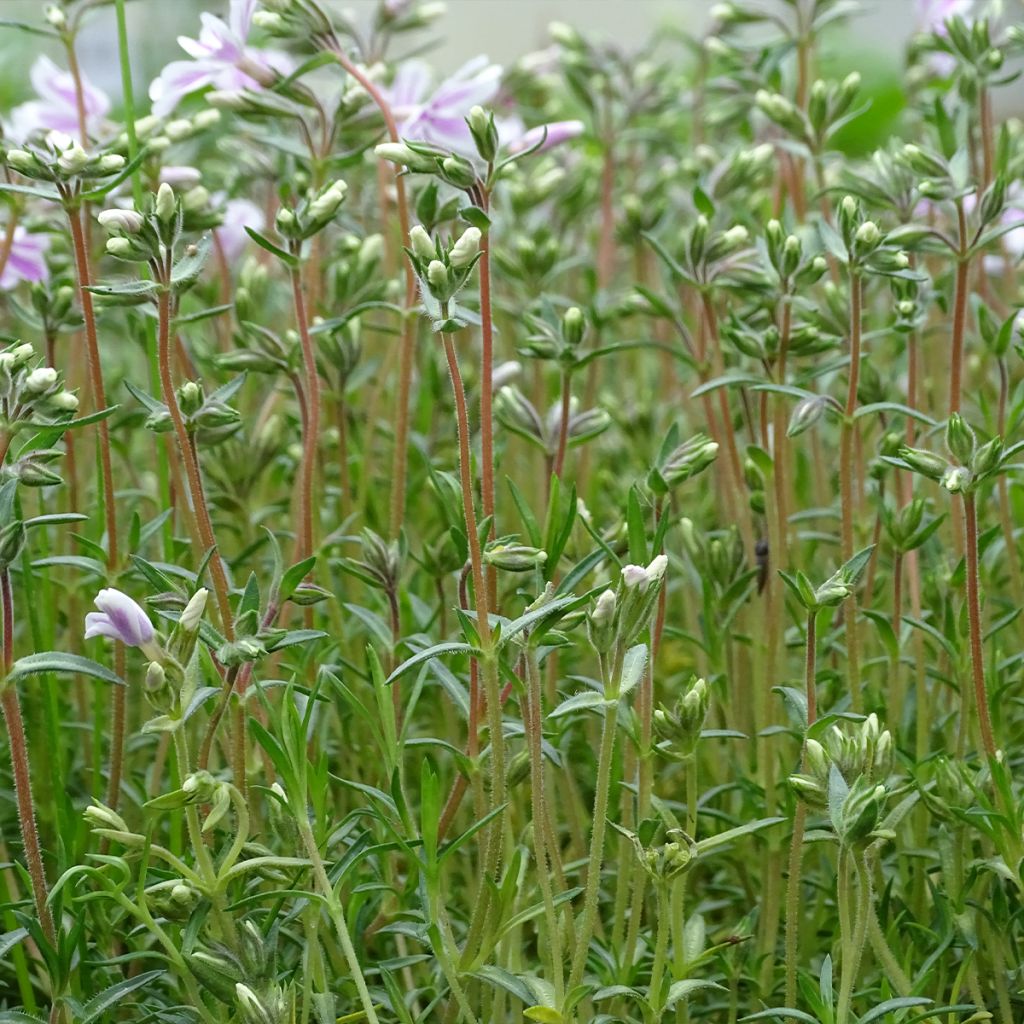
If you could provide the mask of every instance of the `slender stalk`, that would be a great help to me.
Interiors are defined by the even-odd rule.
[[[190,491],[192,513],[198,533],[205,548],[214,551],[210,566],[222,629],[229,641],[234,640],[234,628],[230,600],[230,589],[223,560],[218,549],[207,504],[198,462],[192,456],[192,444],[177,399],[171,371],[170,342],[170,292],[162,288],[158,301],[158,351],[163,398],[172,420],[181,459]]]
[[[840,848],[840,860],[847,860],[846,868],[842,875],[845,881],[843,898],[848,904],[854,902],[852,892],[853,884],[848,863],[852,860],[857,882],[857,894],[852,934],[844,932],[840,985],[836,1008],[836,1024],[848,1024],[851,1018],[851,1006],[853,987],[856,981],[867,936],[868,922],[873,913],[871,905],[872,896],[870,874],[862,868],[854,853],[844,847]]]
[[[858,273],[851,269],[850,280],[850,360],[847,395],[841,429],[839,466],[841,518],[841,557],[844,563],[854,555],[854,532],[856,512],[853,489],[854,458],[853,449],[856,427],[854,416],[857,406],[857,393],[860,373],[863,283]],[[861,688],[858,625],[858,601],[853,590],[844,603],[845,631],[847,651],[847,672],[853,710],[859,714],[863,709],[863,697]]]
[[[417,319],[408,313],[403,321],[400,351],[399,384],[396,406],[390,518],[391,536],[398,536],[404,518],[408,456],[409,410],[412,376],[415,359]],[[368,94],[381,113],[389,139],[396,143],[400,141],[397,123],[389,104],[380,88],[347,55],[337,39],[332,36],[326,42],[346,72],[353,77]],[[403,244],[409,235],[410,222],[409,207],[404,178],[396,169],[393,175],[400,234]],[[405,306],[409,312],[415,307],[417,299],[417,281],[411,261],[408,256],[404,262],[405,282]]]
[[[803,845],[807,813],[807,803],[798,797],[790,849],[789,870],[786,897],[785,943],[785,1006],[794,1008],[797,992],[797,969],[799,954],[800,893],[802,877]],[[816,722],[816,631],[817,609],[808,611],[806,625],[805,652],[805,692],[807,704],[808,729]],[[806,741],[801,753],[801,768],[806,769]]]
[[[967,231],[966,220],[962,201],[958,201],[957,205],[959,248],[956,272],[950,355],[950,386],[948,406],[949,415],[960,411],[962,399],[962,378],[964,354],[964,341],[967,303],[969,295],[969,276],[970,264],[967,252]]]
[[[528,691],[526,724],[529,743],[534,851],[539,882],[545,909],[545,921],[548,933],[547,942],[550,952],[550,979],[554,987],[556,1007],[561,1007],[564,996],[562,937],[553,896],[549,858],[546,841],[550,828],[546,803],[546,784],[544,767],[542,719],[542,684],[536,653],[532,648],[526,656]]]
[[[561,480],[563,476],[568,437],[571,405],[571,375],[563,369],[561,377],[560,412],[559,429],[556,452],[553,464],[553,474]]]
[[[313,512],[314,508],[314,481],[320,425],[320,382],[312,340],[310,336],[302,278],[298,266],[293,266],[290,275],[294,308],[300,339],[305,377],[306,419],[303,434],[303,451],[300,475],[300,493],[299,497],[300,521],[299,542],[297,546],[297,562],[307,558],[313,553],[314,539]]]
[[[668,942],[671,925],[671,915],[669,903],[669,885],[665,882],[660,882],[656,885],[657,901],[657,919],[655,945],[648,998],[657,1020],[662,1007],[662,993],[664,973],[667,960]]]
[[[314,878],[326,902],[328,913],[335,928],[350,975],[356,987],[360,1002],[367,1021],[371,1024],[379,1024],[379,1020],[362,971],[351,937],[340,900],[327,874],[324,863],[304,810],[296,819],[300,836],[312,866]]]
[[[976,497],[972,491],[963,496],[964,537],[966,550],[966,582],[969,624],[971,664],[975,701],[983,747],[990,760],[996,756],[996,745],[992,727],[985,675],[979,589],[978,536]]]
[[[8,679],[4,684],[0,700],[7,729],[16,800],[23,845],[37,916],[44,935],[51,945],[56,945],[56,933],[53,918],[47,901],[49,892],[38,834],[37,821],[31,787],[31,769],[22,713],[15,682]],[[13,661],[13,632],[14,628],[13,603],[9,571],[5,568],[0,573],[0,597],[3,632],[2,644],[3,674],[5,678],[9,675]]]
[[[592,829],[582,912],[577,929],[575,948],[568,987],[570,992],[582,982],[590,943],[595,928],[598,910],[605,838],[618,716],[619,703],[617,699],[605,712],[597,768],[596,784],[592,818]],[[605,678],[606,688],[616,687],[621,673],[624,652],[620,648],[616,653],[612,670]]]

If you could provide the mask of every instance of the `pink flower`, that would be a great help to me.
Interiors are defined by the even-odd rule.
[[[473,106],[487,104],[497,93],[502,72],[502,67],[490,63],[486,56],[481,55],[469,61],[430,92],[430,72],[427,64],[418,60],[409,60],[400,65],[391,85],[383,90],[395,117],[400,137],[411,141],[424,142],[465,155],[474,155],[475,147],[465,119]]]
[[[144,609],[129,596],[114,588],[99,590],[94,602],[99,611],[88,613],[85,620],[86,628],[84,639],[102,636],[118,640],[127,645],[144,648],[151,647],[155,634],[152,624]]]
[[[247,226],[259,231],[263,231],[265,224],[265,215],[258,205],[245,198],[228,199],[223,208],[223,222],[216,230],[217,238],[223,250],[225,258],[229,264],[234,263],[241,255],[246,246],[250,242],[250,238],[245,230]]]
[[[257,0],[231,0],[228,22],[207,12],[200,14],[202,28],[198,39],[180,36],[177,43],[193,59],[170,62],[148,89],[154,115],[162,117],[168,115],[185,96],[209,86],[222,90],[261,89],[272,77],[275,72],[287,73],[291,68],[291,61],[282,53],[250,47],[246,42]]]
[[[11,290],[21,281],[36,282],[47,280],[49,271],[44,257],[51,241],[47,235],[29,233],[23,225],[17,225],[14,230],[12,246],[3,272],[0,276],[0,290]]]
[[[974,0],[917,0],[917,11],[919,23],[923,30],[935,32],[940,35],[946,36],[945,22],[956,16],[965,17],[969,15],[974,4]]]
[[[55,130],[78,139],[79,129],[75,83],[71,74],[57,66],[48,56],[40,55],[33,64],[30,73],[30,80],[38,98],[15,107],[10,114],[9,135],[21,142],[33,134],[42,134]],[[87,130],[91,135],[97,131],[111,106],[110,100],[104,92],[92,84],[83,73],[82,88]]]
[[[582,135],[584,128],[583,122],[578,120],[566,120],[541,125],[525,131],[520,124],[515,126],[518,130],[512,132],[512,122],[506,122],[506,131],[501,131],[502,141],[507,147],[510,153],[515,154],[531,149],[539,144],[539,153]]]

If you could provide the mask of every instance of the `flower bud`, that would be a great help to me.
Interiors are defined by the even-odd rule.
[[[160,185],[156,198],[155,211],[159,220],[166,224],[174,218],[176,210],[176,200],[173,188],[165,182]]]
[[[449,280],[447,268],[441,261],[434,259],[429,264],[427,268],[427,280],[431,288],[439,292],[444,292],[449,287]]]
[[[105,247],[105,251],[110,255],[120,259],[130,260],[134,258],[136,251],[130,240],[124,237],[112,237],[107,240]]]
[[[44,366],[33,370],[25,380],[24,387],[29,393],[38,394],[47,391],[56,384],[58,377],[57,371],[53,368]]]
[[[428,263],[436,258],[437,254],[435,246],[426,230],[420,225],[414,225],[409,232],[410,248],[417,259],[424,263]]]
[[[137,234],[143,226],[143,217],[136,211],[114,208],[101,211],[97,218],[100,225],[109,230],[117,230],[129,234]]]
[[[187,632],[195,632],[198,628],[203,616],[209,594],[207,588],[200,588],[190,599],[180,615],[178,624],[180,629]]]
[[[98,163],[98,171],[102,174],[114,174],[120,171],[124,168],[126,162],[124,157],[118,154],[107,154],[102,156]]]
[[[470,265],[479,253],[482,235],[480,230],[475,227],[468,227],[449,252],[449,262],[452,268],[460,270]]]
[[[50,397],[49,402],[50,406],[56,411],[61,412],[73,412],[77,410],[79,406],[79,400],[74,393],[67,391],[61,391]]]
[[[69,148],[60,153],[57,162],[61,171],[68,175],[78,174],[86,168],[90,162],[90,158],[84,149],[77,143],[73,143]]]
[[[967,491],[972,481],[972,474],[968,468],[957,466],[948,468],[941,478],[941,485],[950,493],[962,493]]]
[[[36,157],[31,153],[25,150],[17,149],[7,151],[5,159],[8,166],[19,173],[30,174],[38,168],[38,163]]]
[[[958,413],[954,412],[948,419],[946,431],[946,444],[949,451],[960,464],[967,465],[971,462],[976,446],[976,442],[974,432]]]

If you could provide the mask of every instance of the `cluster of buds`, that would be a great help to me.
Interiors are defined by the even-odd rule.
[[[931,812],[942,819],[951,820],[964,813],[976,803],[975,784],[971,769],[963,762],[940,755],[930,760],[928,764],[933,786],[921,788],[922,797]]]
[[[240,328],[234,339],[241,344],[239,348],[217,355],[216,362],[221,368],[236,372],[281,373],[294,373],[301,359],[300,336],[293,330],[287,330],[282,335],[246,317],[250,312],[248,294],[244,298],[246,308],[240,308],[236,296],[236,310],[240,319]]]
[[[297,244],[319,233],[333,220],[345,199],[347,192],[347,185],[344,181],[338,180],[315,192],[311,191],[294,207],[282,206],[278,211],[275,218],[275,228],[282,238]]]
[[[935,532],[944,520],[942,516],[926,517],[928,504],[924,499],[916,498],[900,509],[894,510],[883,504],[881,511],[883,523],[890,541],[896,551],[903,554],[921,547]]]
[[[559,317],[552,315],[546,317],[533,315],[527,316],[532,331],[518,351],[522,356],[555,361],[568,370],[573,369],[580,358],[580,348],[586,329],[586,317],[578,307],[572,306]]]
[[[917,176],[916,189],[922,198],[935,202],[962,199],[973,191],[973,186],[969,186],[963,179],[962,172],[955,170],[953,165],[938,153],[915,144],[907,144],[895,155],[898,163]],[[1007,180],[1001,175],[997,175],[984,191],[975,207],[975,213],[979,226],[983,227],[997,221],[1005,212],[1007,197]],[[927,229],[919,225],[907,225],[890,234],[890,238],[905,244],[915,244],[927,236]]]
[[[850,734],[834,724],[824,736],[823,743],[809,737],[805,743],[803,771],[789,777],[790,785],[809,805],[817,809],[824,808],[828,801],[831,772],[835,769],[847,785],[853,785],[856,780],[862,778],[869,782],[887,779],[893,770],[895,751],[890,731],[881,729],[876,715],[871,714]]]
[[[191,919],[202,896],[201,891],[189,881],[180,878],[164,880],[146,888],[146,900],[152,912],[171,921],[184,923]]]
[[[386,293],[381,280],[380,265],[385,251],[383,235],[375,233],[362,238],[354,234],[347,234],[339,240],[338,255],[332,266],[329,281],[332,304],[340,307],[353,306],[367,299],[378,298]]]
[[[446,247],[439,240],[433,241],[428,233],[418,224],[411,229],[407,251],[425,292],[444,309],[466,284],[479,258],[482,233],[477,227],[469,226],[458,239],[452,239]]]
[[[401,576],[403,557],[402,548],[398,540],[387,542],[369,528],[363,530],[360,538],[362,559],[352,559],[347,562],[367,583],[388,593],[395,593]]]
[[[195,381],[185,381],[176,390],[176,399],[186,430],[204,446],[220,443],[234,435],[240,427],[240,414],[227,403],[241,385],[243,378],[237,378],[207,395],[201,384]],[[129,390],[149,411],[145,423],[147,428],[157,433],[166,433],[174,429],[171,413],[165,403],[132,386]]]
[[[732,313],[722,325],[722,335],[744,355],[771,364],[777,360],[781,350],[781,334],[776,323],[763,313],[745,311],[743,317]],[[811,356],[836,347],[840,340],[839,335],[823,330],[821,325],[804,321],[799,321],[792,324],[788,340],[787,352],[793,356]],[[815,274],[827,267],[824,257],[816,256],[811,258],[809,266]]]
[[[292,1009],[287,991],[281,985],[272,982],[267,984],[258,992],[243,983],[236,983],[235,990],[240,1020],[245,1024],[279,1024],[290,1019]]]
[[[708,219],[704,214],[699,214],[685,238],[682,269],[685,276],[695,283],[705,285],[712,283],[748,245],[750,238],[748,230],[742,225],[735,225],[729,228],[713,230]]]
[[[50,131],[39,144],[8,150],[4,155],[4,161],[8,167],[27,178],[64,185],[85,181],[97,181],[114,176],[124,170],[126,162],[123,155],[111,152],[88,152],[76,141],[61,131]]]
[[[0,350],[0,433],[10,436],[24,429],[63,420],[76,411],[79,403],[74,393],[64,390],[57,369],[35,363],[35,349],[29,343],[14,343]]]
[[[514,385],[506,385],[499,388],[495,396],[494,404],[495,416],[504,427],[536,445],[551,459],[555,457],[557,451],[561,426],[562,408],[561,402],[554,403],[542,417],[526,396]],[[580,410],[578,400],[573,396],[570,400],[567,440],[568,448],[576,447],[598,436],[612,424],[611,416],[603,409]]]
[[[250,920],[245,920],[238,930],[238,941],[233,949],[220,944],[203,945],[197,944],[185,954],[190,969],[204,989],[219,1001],[230,1006],[241,1004],[243,1000],[261,1002],[256,993],[273,986],[275,957],[273,933],[268,937]],[[285,1014],[274,1019],[275,1023],[288,1018]]]
[[[494,255],[495,260],[504,273],[529,285],[539,292],[555,268],[562,254],[562,248],[558,239],[548,224],[538,223],[529,227],[529,233],[521,231],[511,236],[507,244],[497,249]]]
[[[647,567],[631,564],[623,566],[616,590],[607,589],[599,595],[588,615],[588,630],[591,643],[597,652],[604,654],[616,647],[623,650],[629,647],[648,626],[653,615],[668,566],[668,557],[662,554],[655,557]]]
[[[693,866],[698,855],[698,850],[694,839],[683,830],[678,828],[667,829],[665,842],[658,844],[645,845],[640,836],[625,830],[620,830],[630,839],[641,866],[656,887],[667,886],[680,877]]]
[[[802,240],[798,235],[786,232],[781,223],[775,219],[771,219],[765,227],[765,243],[769,261],[777,276],[784,292],[788,293],[797,291],[816,283],[823,275],[827,268],[827,261],[820,253],[806,254]]]
[[[474,191],[480,185],[477,172],[472,163],[464,157],[438,148],[426,143],[404,141],[383,143],[376,147],[375,152],[380,158],[405,168],[410,173],[433,175],[454,188],[468,192]]]
[[[310,38],[318,35],[332,33],[331,23],[316,4],[307,3],[303,0],[263,0],[263,9],[255,12],[252,21],[253,26],[271,35],[284,38]]]
[[[837,606],[851,596],[875,548],[870,545],[856,554],[823,583],[816,588],[803,571],[797,570],[795,574],[781,573],[783,579],[791,591],[808,613],[815,613],[823,609]]]
[[[701,735],[708,712],[710,695],[708,685],[704,679],[692,675],[685,692],[671,709],[661,706],[654,712],[653,721],[655,731],[662,742],[658,746],[658,752],[671,760],[686,761],[692,758]]]
[[[153,153],[162,152],[173,144],[188,141],[200,134],[215,127],[220,123],[221,115],[217,109],[207,108],[187,118],[183,117],[166,120],[154,115],[150,115],[137,119],[134,125],[136,138],[145,144],[146,150]],[[116,146],[127,149],[129,142],[126,131],[116,139]]]
[[[1011,28],[998,46],[992,39],[989,19],[980,17],[968,21],[958,13],[944,20],[941,31],[937,30],[917,39],[915,49],[920,52],[937,53],[953,59],[958,76],[960,91],[966,100],[974,99],[978,85],[1001,71],[1008,55],[1019,54],[1024,38],[1016,26]]]
[[[845,253],[845,259],[851,269],[886,276],[897,275],[906,272],[909,266],[909,258],[906,253],[892,243],[876,222],[864,218],[861,204],[852,196],[846,195],[839,205],[836,217],[837,228]]]
[[[716,199],[729,197],[739,191],[749,191],[759,187],[769,180],[775,166],[775,149],[770,143],[763,143],[751,148],[740,148],[735,150],[712,170],[710,183],[711,195]]]
[[[181,199],[167,182],[161,184],[157,192],[144,197],[142,210],[115,207],[102,211],[97,218],[100,224],[109,234],[105,251],[113,257],[128,262],[149,263],[160,274],[167,254],[182,231],[184,215]]]
[[[29,291],[31,307],[27,308],[19,303],[11,302],[14,311],[28,324],[44,336],[51,337],[60,333],[80,329],[82,321],[81,315],[75,305],[76,288],[65,279],[52,279],[33,283]]]
[[[680,522],[682,542],[688,555],[703,579],[708,581],[721,593],[729,589],[744,571],[746,563],[742,540],[738,528],[734,524],[721,534],[708,535],[698,529],[691,519],[684,517]]]
[[[856,72],[852,72],[838,84],[817,80],[810,87],[806,114],[790,100],[780,94],[761,89],[756,93],[755,104],[762,113],[794,138],[802,142],[814,151],[819,151],[830,136],[848,121],[861,85],[861,76]]]
[[[893,833],[878,829],[888,796],[885,785],[872,783],[865,775],[858,778],[849,786],[834,765],[830,772],[828,805],[829,815],[839,843],[849,848],[860,848],[877,839],[891,838]]]
[[[1012,457],[1015,448],[1006,450],[1000,437],[996,436],[979,446],[974,432],[957,412],[947,420],[946,445],[954,461],[930,451],[908,447],[901,448],[898,457],[886,460],[902,468],[908,469],[939,483],[950,493],[973,493],[981,484],[1001,471],[1007,459]]]
[[[717,457],[719,445],[702,432],[681,443],[678,442],[678,428],[674,425],[669,431],[656,459],[647,476],[647,485],[656,496],[663,497],[675,487],[699,474],[711,465]]]

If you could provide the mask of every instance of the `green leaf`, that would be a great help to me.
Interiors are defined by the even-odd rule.
[[[160,970],[140,974],[132,978],[128,978],[115,984],[91,999],[81,1007],[80,1014],[77,1018],[79,1024],[89,1024],[109,1009],[120,1002],[127,994],[145,986],[162,976],[164,972]]]
[[[385,681],[385,685],[389,685],[416,667],[444,655],[456,653],[462,653],[481,654],[470,645],[462,642],[444,642],[430,647],[420,651],[395,668]]]
[[[646,668],[648,653],[647,645],[642,643],[629,649],[624,656],[618,692],[620,697],[629,693],[640,681]]]
[[[89,676],[115,685],[124,685],[124,681],[110,669],[86,657],[65,652],[49,651],[28,655],[15,661],[8,678],[18,679],[31,675],[50,673],[58,673]]]
[[[295,256],[279,247],[272,242],[259,232],[247,225],[245,229],[251,238],[261,247],[274,255],[284,263],[290,269],[298,268],[299,262]]]
[[[555,707],[548,715],[549,719],[563,716],[581,710],[589,710],[615,703],[606,699],[603,694],[595,690],[585,690],[568,698]]]
[[[663,1010],[670,1010],[681,1000],[688,998],[693,993],[701,990],[712,989],[722,991],[728,991],[722,985],[708,980],[700,979],[685,979],[673,983],[669,989]]]
[[[703,854],[711,850],[727,844],[742,836],[751,834],[768,828],[787,820],[777,816],[768,818],[759,819],[725,831],[714,836],[700,840],[696,845],[698,854]]]
[[[888,1014],[898,1010],[916,1006],[923,1006],[931,1004],[934,1000],[919,996],[908,996],[889,999],[874,1007],[861,1017],[859,1024],[870,1024]]]
[[[777,1020],[791,1018],[803,1024],[821,1024],[819,1019],[805,1012],[791,1008],[773,1008],[739,1018],[739,1024],[759,1020]]]
[[[185,254],[173,265],[171,279],[172,286],[179,291],[190,286],[197,280],[212,250],[212,240],[210,235],[205,235],[196,243],[188,248]]]

